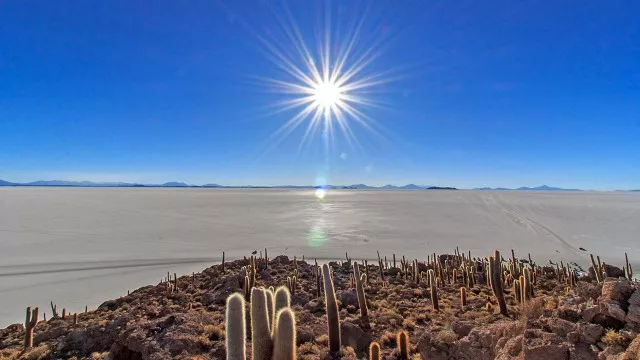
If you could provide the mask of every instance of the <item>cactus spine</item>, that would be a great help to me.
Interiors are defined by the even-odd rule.
[[[35,307],[32,311],[31,307],[27,307],[26,311],[25,330],[24,348],[25,350],[32,347],[33,343],[33,335],[34,329],[37,324],[39,315],[39,308]]]
[[[279,311],[276,318],[275,332],[273,340],[273,359],[282,360],[294,360],[297,358],[296,351],[296,325],[295,316],[292,310],[288,307]]]
[[[369,359],[372,360],[380,360],[381,352],[380,345],[376,342],[372,342],[369,347]]]
[[[398,359],[408,360],[408,351],[409,345],[408,334],[403,330],[398,333],[397,337],[397,341],[399,353]]]
[[[491,257],[490,256],[489,263],[490,281],[493,292],[497,299],[499,306],[501,315],[507,316],[507,308],[506,303],[504,297],[502,275],[502,258],[499,251],[497,249]]]
[[[360,275],[359,266],[356,264],[354,267],[354,277],[356,285],[357,294],[360,311],[361,318],[366,327],[369,323],[368,319],[368,311],[365,294],[364,290],[363,281],[365,281],[366,275],[364,274]]]
[[[269,317],[267,305],[267,297],[263,288],[253,288],[251,291],[251,306],[250,310],[251,326],[252,352],[252,359],[257,360],[271,360],[273,346],[269,323]]]
[[[467,299],[466,288],[464,287],[460,287],[460,292],[461,302],[462,306],[466,306],[467,304]]]
[[[340,323],[339,312],[333,282],[328,264],[324,264],[322,267],[323,279],[324,285],[325,299],[328,326],[329,342],[329,348],[331,353],[335,353],[339,352],[341,346]]]
[[[240,294],[234,293],[228,297],[226,308],[226,348],[227,360],[242,360],[246,359],[246,348],[245,344],[246,334],[245,305],[245,300]]]

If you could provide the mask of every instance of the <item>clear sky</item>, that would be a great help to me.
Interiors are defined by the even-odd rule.
[[[345,30],[354,18],[366,20],[353,52],[362,54],[373,44],[376,56],[361,74],[383,74],[387,82],[370,87],[370,97],[382,106],[362,106],[362,111],[377,122],[381,135],[375,136],[349,118],[361,146],[350,146],[339,132],[328,152],[322,145],[322,133],[314,132],[307,147],[299,148],[305,124],[277,143],[272,136],[297,110],[273,111],[273,105],[289,96],[272,92],[263,78],[292,80],[271,60],[262,38],[295,57],[295,47],[283,34],[289,14],[316,57],[326,13],[325,2],[292,0],[285,5],[276,1],[26,1],[0,1],[0,180],[27,181],[46,179],[146,182],[182,181],[197,184],[312,184],[323,179],[332,184],[429,184],[465,187],[550,185],[591,189],[640,189],[640,1],[425,1],[421,0],[335,1],[330,5],[333,51],[346,41]]]

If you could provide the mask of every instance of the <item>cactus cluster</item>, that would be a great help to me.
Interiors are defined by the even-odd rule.
[[[275,301],[272,289],[268,289],[253,287],[251,291],[251,304],[250,311],[252,350],[252,359],[259,360],[269,360],[273,359],[294,360],[296,356],[296,326],[295,315],[290,307],[288,291],[285,287],[281,287],[276,290]],[[246,359],[246,334],[245,301],[244,296],[234,292],[227,300],[226,313],[226,348],[228,360]]]
[[[368,311],[363,282],[365,281],[367,277],[366,274],[360,274],[359,267],[356,262],[353,272],[353,277],[355,281],[356,288],[361,320],[367,328],[369,323],[368,315]]]

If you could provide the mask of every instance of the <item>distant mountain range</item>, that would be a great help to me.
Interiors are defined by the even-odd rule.
[[[63,187],[161,187],[184,188],[190,187],[201,188],[269,188],[292,189],[312,189],[316,188],[333,189],[362,189],[395,190],[458,190],[457,188],[451,187],[444,187],[429,185],[422,185],[410,184],[399,186],[389,184],[377,187],[364,184],[342,185],[326,185],[322,186],[304,185],[255,186],[253,185],[239,186],[210,183],[202,185],[196,185],[173,181],[160,184],[146,184],[119,182],[68,181],[62,180],[38,181],[23,183],[14,183],[0,179],[0,186],[40,186]],[[505,188],[501,187],[493,188],[489,187],[475,188],[471,190],[498,191],[583,191],[579,189],[568,189],[544,185],[536,187]],[[623,191],[640,192],[640,188],[635,190],[619,190]]]
[[[480,190],[503,191],[557,191],[583,191],[579,189],[568,189],[548,186],[546,185],[536,187],[521,187],[514,189],[504,188],[500,187],[496,188],[485,187],[481,188],[475,188],[472,190]]]
[[[396,190],[415,190],[456,189],[447,187],[438,187],[430,185],[423,185],[409,184],[402,186],[390,185],[386,185],[379,187],[371,186],[364,184],[344,185],[327,185],[323,186],[301,185],[262,186],[254,186],[250,185],[244,186],[226,186],[213,183],[201,185],[194,185],[181,182],[168,182],[161,184],[145,184],[118,182],[100,182],[55,180],[45,181],[41,180],[32,182],[22,183],[14,183],[3,180],[0,180],[0,186],[41,186],[64,187],[190,187],[213,188],[277,188],[300,189],[327,188],[325,189],[373,189]]]

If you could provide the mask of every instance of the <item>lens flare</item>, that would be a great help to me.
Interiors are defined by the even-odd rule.
[[[326,190],[321,188],[317,188],[315,192],[315,195],[317,199],[322,200],[325,198],[326,194]]]

